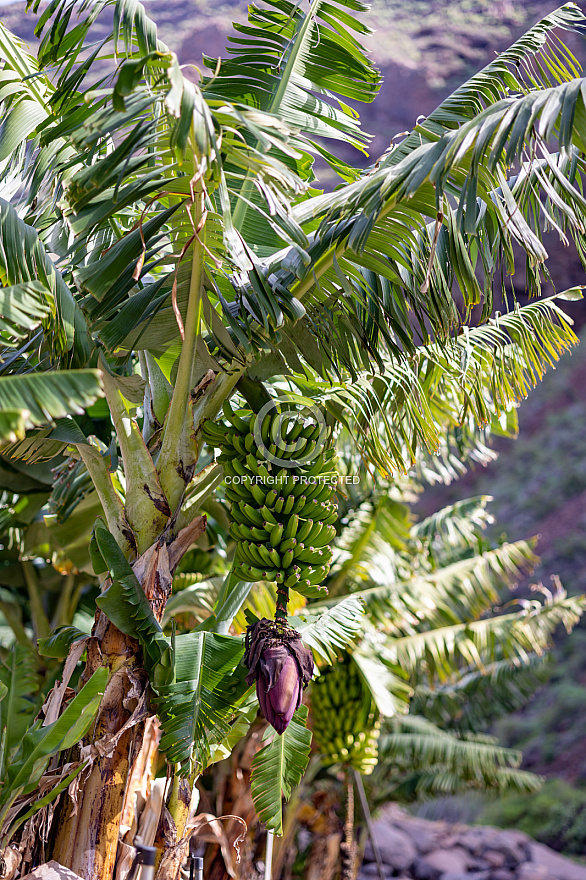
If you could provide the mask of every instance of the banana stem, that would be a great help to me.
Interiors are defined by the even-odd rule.
[[[271,402],[272,398],[267,389],[262,382],[250,378],[247,374],[243,374],[239,379],[236,386],[238,390],[243,396],[253,411],[257,413],[261,410],[264,405]]]
[[[205,233],[200,227],[205,218],[205,194],[203,184],[200,179],[195,186],[195,199],[190,207],[193,225],[198,231],[193,244],[190,284],[186,316],[184,326],[184,335],[172,397],[163,428],[162,443],[159,458],[159,471],[161,484],[174,514],[185,488],[185,484],[177,470],[178,464],[178,450],[182,449],[185,431],[191,433],[193,427],[186,424],[192,412],[188,404],[193,378],[193,372],[201,326],[202,310],[202,288],[204,273],[204,251],[203,240]]]
[[[191,800],[191,780],[177,776],[177,765],[174,769],[174,773],[168,805],[168,809],[170,814],[173,819],[177,833],[177,840],[182,839],[189,816],[189,811]]]
[[[356,849],[354,837],[354,791],[352,779],[348,768],[346,771],[346,814],[344,826],[344,840],[341,846],[342,854],[342,861],[341,880],[354,880],[354,872]]]
[[[374,830],[374,828],[361,774],[355,768],[354,773],[354,777],[360,800],[362,810],[367,827],[369,837],[377,865],[377,868],[380,880],[386,880],[386,875],[380,851]]]
[[[275,615],[275,621],[281,621],[286,623],[288,615],[287,612],[287,607],[289,599],[289,588],[280,583],[277,588],[277,595]]]
[[[34,567],[32,563],[24,560],[21,564],[25,582],[28,591],[33,627],[34,638],[38,641],[40,639],[48,636],[50,629],[50,625],[46,614],[43,607],[42,597],[42,593]]]

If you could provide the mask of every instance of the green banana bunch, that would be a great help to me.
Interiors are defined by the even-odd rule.
[[[236,544],[234,573],[244,581],[270,581],[282,586],[282,590],[293,588],[308,598],[316,598],[328,592],[322,582],[329,572],[332,555],[330,544],[336,533],[337,506],[333,499],[337,481],[335,450],[327,445],[316,454],[320,431],[320,425],[305,426],[301,420],[294,421],[278,446],[276,440],[282,424],[282,415],[274,408],[256,426],[257,414],[247,409],[233,410],[228,401],[224,405],[224,415],[228,424],[205,421],[202,435],[208,444],[220,448],[221,453],[217,460],[223,465],[225,474],[225,495],[230,504],[231,523],[229,531]],[[292,467],[281,467],[269,459],[276,458],[292,462]],[[307,465],[298,463],[308,459]]]
[[[311,683],[311,708],[314,736],[320,752],[327,763],[332,764],[340,762],[351,766],[364,775],[371,774],[378,761],[378,739],[380,731],[380,715],[369,689],[363,681],[356,665],[349,654],[345,654],[336,664],[320,669],[320,676]]]

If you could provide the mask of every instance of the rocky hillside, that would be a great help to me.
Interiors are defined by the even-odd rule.
[[[572,862],[520,831],[429,821],[411,816],[391,805],[374,824],[374,835],[383,866],[382,877],[421,880],[586,880],[586,867]],[[380,873],[372,845],[368,842],[358,880],[378,880]]]
[[[358,165],[367,165],[381,155],[395,137],[412,128],[419,116],[429,114],[443,97],[470,75],[485,65],[533,24],[561,4],[562,0],[401,0],[372,0],[372,10],[365,19],[374,32],[363,41],[382,72],[383,82],[378,98],[371,105],[356,105],[362,119],[363,128],[372,135],[369,157],[352,150],[352,155],[343,150],[345,157]],[[214,57],[224,56],[232,22],[245,20],[247,4],[241,0],[226,0],[214,4],[201,0],[145,0],[150,15],[156,20],[161,38],[176,52],[182,64],[190,66],[195,80],[202,65],[202,53]],[[550,256],[551,272],[560,290],[580,282],[583,276],[578,259],[573,253],[553,241]],[[31,45],[35,44],[34,29],[36,16],[25,13],[25,1],[0,7],[0,21]],[[586,62],[585,42],[573,36],[567,43],[578,59]],[[94,35],[97,42],[105,26],[101,17],[94,26]],[[323,170],[319,181],[325,188],[335,181]],[[516,291],[522,295],[522,276]],[[578,0],[578,4],[586,8],[586,0]]]
[[[374,136],[371,152],[373,158],[382,153],[394,136],[412,127],[418,116],[428,114],[445,94],[467,76],[483,66],[537,20],[561,4],[550,0],[378,0],[373,0],[372,10],[366,19],[374,32],[364,42],[383,73],[384,81],[379,97],[372,106],[360,107],[364,128]],[[156,20],[161,38],[175,51],[183,64],[200,66],[202,53],[216,57],[224,54],[232,21],[245,19],[247,4],[241,0],[232,0],[211,4],[203,0],[145,0],[149,13]],[[24,14],[25,2],[0,7],[0,21],[33,45],[35,16]],[[581,48],[574,40],[570,45],[577,55]],[[100,21],[95,26],[96,40],[100,37]]]

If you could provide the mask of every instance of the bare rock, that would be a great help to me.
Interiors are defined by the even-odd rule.
[[[438,870],[442,874],[448,873],[459,874],[466,873],[470,863],[470,857],[467,851],[460,847],[456,847],[449,849],[438,849],[426,854],[425,859],[430,865]]]
[[[514,876],[515,876],[514,871],[504,868],[500,868],[492,871],[490,875],[491,880],[513,880]]]
[[[542,844],[532,841],[529,845],[529,850],[531,862],[547,867],[548,875],[558,880],[586,880],[586,866],[578,864],[568,859],[546,846]]]
[[[490,871],[485,871],[483,872],[447,872],[441,875],[441,880],[490,880]]]
[[[370,862],[362,865],[360,871],[361,875],[368,878],[368,880],[372,880],[372,878],[379,878],[379,872],[377,862]],[[393,869],[388,866],[383,865],[383,872],[387,878],[393,876]]]
[[[69,869],[61,865],[56,860],[52,860],[47,863],[38,866],[32,871],[20,880],[81,880],[77,874]]]
[[[403,871],[409,868],[417,856],[417,852],[412,840],[408,835],[400,831],[384,819],[374,823],[374,835],[380,851],[382,861],[396,871]],[[370,840],[365,847],[365,859],[369,861],[375,860]]]
[[[488,864],[492,868],[502,868],[505,863],[505,855],[501,852],[496,850],[488,849],[483,852],[483,858]]]
[[[473,871],[479,872],[489,871],[493,867],[483,858],[481,858],[469,855],[468,872]]]
[[[475,856],[484,858],[487,851],[496,851],[503,855],[503,864],[507,863],[510,868],[529,859],[528,845],[531,839],[524,832],[477,826],[479,827],[462,827],[454,835],[454,842],[463,847]]]
[[[486,845],[486,840],[485,829],[481,828],[466,828],[455,833],[452,837],[450,842],[466,849],[472,854],[479,857]]]
[[[424,854],[441,846],[445,847],[447,845],[442,841],[445,837],[446,831],[444,823],[434,822],[414,817],[405,817],[400,814],[392,816],[392,825],[402,832],[408,835],[419,853]]]
[[[418,857],[414,862],[412,866],[412,872],[416,880],[439,880],[440,875],[440,871],[428,862],[425,857]]]
[[[507,829],[509,830],[498,830],[496,840],[496,844],[494,848],[499,850],[504,853],[506,858],[513,862],[523,862],[529,857],[529,846],[531,839],[528,835],[520,831]]]
[[[516,874],[516,880],[551,880],[548,869],[545,865],[532,862],[525,862],[518,867]]]

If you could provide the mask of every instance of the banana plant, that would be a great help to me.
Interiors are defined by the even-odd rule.
[[[493,520],[487,509],[490,498],[483,496],[456,503],[421,521],[415,521],[396,487],[394,500],[385,489],[366,477],[349,500],[346,522],[337,540],[337,557],[331,577],[339,592],[365,601],[367,620],[362,638],[342,664],[327,670],[312,684],[311,699],[315,706],[314,730],[327,763],[352,766],[366,774],[376,768],[378,718],[388,718],[385,728],[386,763],[378,771],[379,783],[393,768],[395,788],[411,786],[413,796],[434,790],[433,774],[448,769],[438,757],[436,770],[428,766],[430,776],[412,785],[406,774],[412,760],[425,761],[428,735],[432,758],[435,734],[451,734],[454,763],[450,765],[455,789],[460,783],[456,768],[457,741],[467,742],[500,715],[521,707],[548,676],[544,660],[560,622],[569,631],[578,622],[586,606],[584,597],[568,597],[557,579],[552,589],[532,587],[539,599],[514,598],[505,605],[508,591],[518,578],[530,572],[536,561],[531,542],[521,541],[490,547],[482,533]],[[521,759],[513,753],[507,761],[512,771],[494,776],[494,785],[522,785],[525,777],[512,772]],[[401,713],[397,697],[403,687],[412,691],[408,717],[406,702]],[[367,718],[358,719],[371,703],[369,744]],[[416,497],[407,482],[403,487],[403,498]],[[473,755],[476,746],[462,744],[462,757],[467,747]]]
[[[202,431],[230,397],[256,411],[281,392],[308,395],[326,412],[331,428],[349,429],[364,457],[384,474],[401,471],[443,447],[446,427],[467,435],[501,417],[577,339],[559,303],[581,294],[577,289],[492,318],[502,268],[514,272],[514,243],[526,254],[528,288],[540,294],[547,254],[541,237],[547,225],[583,250],[583,91],[577,62],[558,41],[555,29],[578,30],[584,16],[571,4],[551,14],[446,101],[402,143],[363,173],[332,155],[316,136],[363,148],[368,141],[344,99],[373,100],[380,78],[360,46],[362,2],[293,4],[283,0],[251,8],[249,22],[237,28],[232,61],[205,60],[213,73],[196,86],[185,78],[174,53],[160,40],[143,4],[130,0],[55,0],[38,16],[36,56],[0,25],[3,122],[0,132],[0,278],[3,294],[0,429],[9,463],[66,455],[89,475],[98,520],[89,546],[92,566],[103,587],[82,678],[85,688],[109,672],[92,736],[111,744],[88,765],[74,815],[63,797],[51,835],[51,853],[86,880],[110,880],[113,873],[126,774],[132,771],[131,742],[143,723],[149,679],[162,720],[187,738],[176,754],[168,736],[173,766],[168,805],[172,820],[160,872],[175,876],[180,868],[174,840],[183,840],[193,783],[215,735],[237,712],[246,690],[238,682],[238,650],[228,627],[252,588],[241,572],[229,571],[202,631],[175,642],[160,629],[174,574],[190,547],[203,535],[222,472]],[[339,176],[341,186],[332,193],[314,193],[312,164],[319,152]],[[416,636],[406,633],[397,657],[415,663],[421,653]],[[100,45],[92,43],[92,25],[111,12],[112,27]],[[58,653],[68,646],[63,632],[43,648]],[[229,706],[222,702],[224,675],[236,686]],[[482,301],[482,326],[471,327],[471,307]],[[487,636],[464,639],[468,653]],[[27,10],[38,13],[41,0],[27,0]]]
[[[529,541],[491,548],[482,533],[493,520],[487,509],[489,497],[472,498],[454,504],[423,520],[415,521],[406,500],[417,496],[407,479],[392,492],[365,476],[344,510],[331,579],[336,593],[365,601],[367,622],[354,648],[338,652],[338,663],[322,669],[310,688],[311,718],[315,741],[314,767],[309,769],[305,792],[316,797],[333,785],[347,804],[340,855],[343,875],[350,876],[355,844],[353,837],[355,782],[364,796],[364,775],[368,802],[373,809],[390,801],[411,802],[473,789],[492,793],[537,791],[542,779],[520,768],[522,754],[504,747],[483,731],[498,717],[523,705],[548,676],[544,660],[560,622],[570,631],[586,609],[585,597],[568,598],[558,581],[552,591],[539,586],[543,601],[522,599],[507,608],[496,608],[518,577],[528,572],[536,561]],[[301,797],[286,820],[290,835],[299,827]]]

